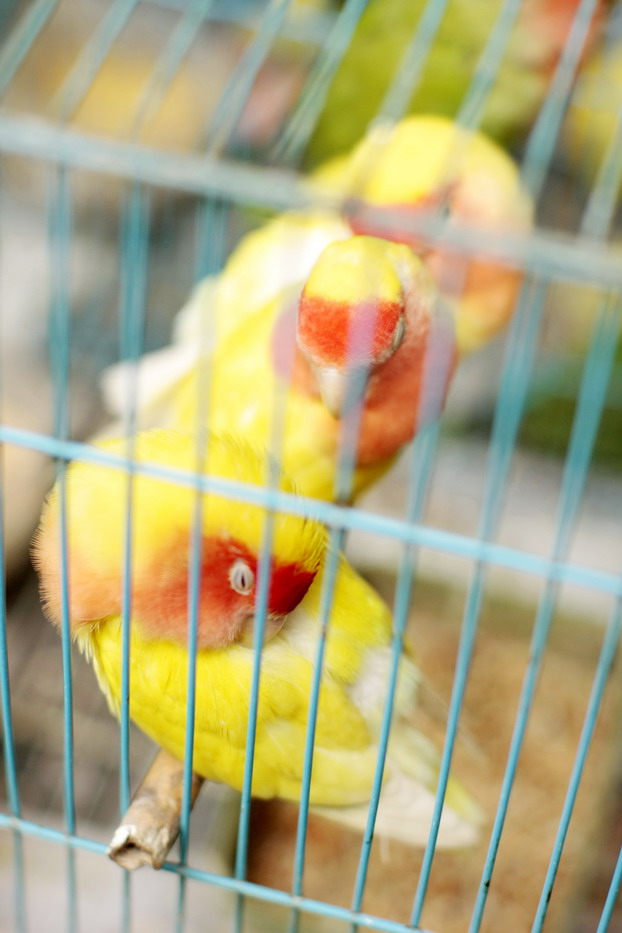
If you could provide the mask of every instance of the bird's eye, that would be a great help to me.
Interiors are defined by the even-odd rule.
[[[242,595],[247,595],[252,591],[255,577],[252,568],[243,560],[238,558],[231,567],[229,573],[230,584],[233,590]]]

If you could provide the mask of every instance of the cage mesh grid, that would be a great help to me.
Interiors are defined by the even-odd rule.
[[[606,632],[559,830],[532,930],[541,929],[588,749],[619,637],[622,579],[617,575],[568,562],[567,556],[612,369],[619,326],[619,290],[622,280],[617,253],[608,240],[622,165],[615,138],[602,165],[576,236],[541,229],[528,237],[493,237],[474,230],[447,232],[432,215],[407,222],[408,229],[472,255],[481,250],[525,269],[529,273],[509,333],[491,440],[486,490],[478,534],[469,538],[423,524],[424,493],[434,464],[438,424],[420,433],[413,448],[409,509],[403,522],[326,503],[298,502],[273,489],[255,490],[211,478],[183,476],[132,462],[136,383],[129,377],[125,428],[128,438],[128,504],[131,500],[131,476],[138,471],[286,511],[303,511],[327,523],[337,545],[347,529],[371,530],[404,543],[394,610],[396,634],[391,690],[395,685],[398,658],[413,581],[415,548],[426,547],[466,557],[473,562],[446,733],[435,816],[415,896],[410,926],[361,914],[369,847],[362,849],[352,911],[302,897],[308,794],[323,645],[320,640],[306,753],[306,779],[298,833],[292,895],[244,881],[259,663],[257,658],[251,701],[247,764],[234,878],[222,878],[186,865],[190,799],[192,709],[189,713],[180,863],[166,863],[165,869],[179,874],[179,922],[183,924],[184,879],[202,880],[251,896],[294,908],[293,929],[299,909],[388,931],[418,928],[435,850],[436,838],[480,612],[487,567],[497,565],[542,577],[545,583],[533,631],[532,647],[487,860],[469,930],[480,928],[515,773],[560,582],[568,581],[611,594],[616,600]],[[204,255],[224,247],[213,201],[284,209],[318,202],[291,171],[242,163],[223,155],[261,65],[285,25],[290,3],[279,0],[251,10],[212,3],[169,4],[180,11],[177,27],[156,63],[128,142],[95,139],[67,125],[140,1],[120,0],[109,5],[53,101],[54,120],[39,120],[5,108],[0,117],[0,147],[4,153],[40,160],[49,165],[52,196],[49,209],[53,276],[50,304],[50,338],[55,414],[54,437],[2,426],[2,443],[32,447],[57,459],[61,486],[65,463],[72,458],[112,463],[114,459],[70,439],[68,420],[70,317],[67,277],[71,224],[71,172],[75,170],[110,174],[128,182],[121,235],[121,358],[137,361],[142,351],[148,247],[148,192],[164,188],[203,196]],[[560,494],[556,539],[550,559],[497,544],[494,539],[533,366],[546,285],[559,279],[593,284],[609,292],[596,319],[584,370]],[[245,53],[223,94],[200,153],[174,154],[142,147],[136,137],[147,112],[156,110],[197,33],[211,17],[236,19],[255,28]],[[9,813],[0,815],[0,823],[15,831],[16,927],[26,929],[21,832],[62,843],[66,847],[69,891],[68,928],[76,928],[75,847],[103,853],[106,847],[77,833],[73,783],[72,690],[66,561],[63,585],[62,653],[65,708],[65,833],[21,818],[10,701],[6,614],[3,606],[0,674]],[[367,4],[348,0],[328,28],[303,91],[274,152],[279,165],[295,164],[311,134],[327,89]],[[596,1],[583,0],[522,160],[523,179],[537,198],[544,184]],[[509,0],[502,7],[457,120],[468,128],[477,127],[520,4]],[[385,117],[399,119],[446,7],[443,2],[430,2],[380,112]],[[6,91],[58,3],[40,0],[22,8],[0,52],[0,88]],[[128,507],[123,625],[124,631],[123,700],[121,718],[121,810],[129,803],[129,640],[132,515]],[[194,696],[197,572],[193,562],[189,696]],[[598,929],[607,930],[621,878],[618,861]],[[258,639],[265,621],[268,561],[263,561],[258,606]],[[336,565],[334,557],[325,584],[323,615],[327,620]],[[130,881],[126,875],[122,927],[130,929]],[[377,224],[404,225],[403,218],[378,210]],[[382,772],[380,761],[368,829],[372,828]],[[380,747],[385,754],[390,720],[388,706]],[[341,470],[346,486],[349,463],[346,449]],[[240,907],[236,926],[244,924]]]

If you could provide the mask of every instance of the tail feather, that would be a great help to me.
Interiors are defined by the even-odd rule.
[[[439,756],[436,748],[422,733],[398,721],[395,725],[390,742],[374,834],[417,846],[424,846],[427,841],[434,811],[439,772]],[[450,776],[447,786],[437,845],[443,848],[456,848],[469,846],[477,843],[482,816],[479,806],[459,781]],[[362,832],[367,824],[368,804],[347,807],[314,807],[315,812]]]
[[[435,792],[406,774],[399,768],[388,762],[389,773],[383,782],[375,825],[375,835],[420,847],[425,846],[428,840],[436,798]],[[480,810],[468,793],[455,779],[450,778],[438,833],[437,846],[441,848],[458,848],[471,846],[478,841],[481,818]],[[365,829],[368,817],[368,804],[347,807],[314,807],[313,812],[361,832]]]

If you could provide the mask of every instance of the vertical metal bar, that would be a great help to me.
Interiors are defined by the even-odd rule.
[[[367,876],[375,823],[378,808],[388,746],[397,681],[399,663],[402,652],[416,569],[417,548],[407,545],[403,549],[397,580],[393,611],[392,654],[387,696],[379,736],[379,750],[367,821],[357,871],[353,895],[352,910],[361,911]],[[444,393],[438,389],[446,384],[448,371],[452,364],[451,354],[441,340],[437,343],[431,340],[427,348],[420,397],[424,406],[429,398],[435,399],[436,410],[427,413],[430,420],[417,432],[410,454],[408,498],[406,505],[406,520],[412,523],[420,521],[424,509],[438,443],[440,428],[440,418],[444,402]],[[414,414],[418,423],[421,417],[421,411]]]
[[[13,831],[13,857],[14,879],[14,892],[13,897],[14,907],[15,933],[26,933],[28,927],[26,905],[25,873],[23,843],[23,835],[19,830]]]
[[[537,933],[542,929],[552,892],[585,763],[601,706],[603,696],[618,645],[622,623],[622,601],[618,601],[612,614],[603,642],[588,706],[558,830],[545,881],[532,928],[532,933]]]
[[[361,16],[370,0],[347,0],[340,11],[316,61],[294,112],[274,149],[273,156],[275,160],[294,164],[299,158],[310,137],[323,106],[332,79],[348,47]]]
[[[51,371],[54,391],[54,435],[65,442],[70,436],[70,404],[69,393],[70,371],[71,325],[68,290],[70,272],[69,255],[71,236],[71,207],[68,171],[64,166],[53,170],[50,210],[51,301],[49,338]],[[61,646],[62,656],[64,719],[64,802],[66,830],[71,836],[76,834],[74,767],[73,703],[69,593],[70,582],[67,510],[66,463],[61,459],[57,466],[57,481],[59,501],[59,525],[61,568]],[[67,896],[67,929],[72,933],[77,927],[77,896],[75,852],[68,846],[66,850]]]
[[[7,41],[0,52],[0,97],[4,94],[15,73],[28,53],[32,45],[50,17],[58,4],[58,0],[36,0],[26,10],[19,22],[12,31]]]
[[[249,827],[257,720],[262,648],[266,621],[271,574],[271,558],[274,518],[271,511],[265,520],[258,571],[257,593],[255,602],[253,675],[251,688],[243,784],[240,807],[238,838],[235,859],[235,878],[245,879],[248,853]],[[235,929],[241,932],[243,921],[244,898],[241,894],[237,899],[236,908]],[[272,478],[270,485],[275,484]]]
[[[538,198],[552,157],[576,72],[593,17],[596,11],[598,0],[582,0],[579,6],[544,103],[529,137],[522,164],[522,176],[527,187],[531,190],[534,200]]]
[[[256,77],[269,52],[274,40],[278,36],[292,0],[269,0],[257,32],[230,80],[221,95],[207,132],[205,148],[208,155],[219,155],[226,147],[247,103]]]
[[[411,99],[418,86],[436,35],[444,17],[449,0],[429,1],[422,12],[415,31],[404,51],[399,65],[373,122],[379,124],[386,121],[396,121],[404,115]]]
[[[5,538],[4,481],[0,487],[0,570],[1,574],[0,621],[0,695],[2,715],[2,733],[4,768],[10,812],[16,817],[21,817],[21,809],[17,768],[11,704],[10,675],[7,635],[6,579],[5,564]],[[4,446],[3,444],[1,465],[4,473]]]
[[[126,405],[122,414],[123,428],[126,439],[126,456],[131,460],[134,456],[135,445],[137,386],[137,365],[142,349],[148,257],[148,202],[144,191],[139,183],[133,182],[124,211],[121,242],[120,357],[133,365],[127,366]],[[124,559],[122,589],[121,632],[122,650],[120,712],[120,777],[119,798],[121,814],[125,812],[130,803],[130,717],[129,712],[131,656],[131,596],[133,517],[133,488],[134,472],[131,466],[128,470],[124,535]],[[124,872],[122,884],[121,929],[125,933],[131,928],[131,881],[129,872]]]
[[[52,111],[57,113],[59,120],[66,122],[71,119],[86,94],[114,43],[123,30],[139,0],[116,0],[110,8],[99,26],[88,41],[84,43],[80,54],[72,69],[53,99],[51,106]]]
[[[312,776],[313,757],[319,698],[327,632],[339,563],[339,556],[344,536],[344,529],[331,529],[329,541],[328,557],[325,562],[320,605],[321,628],[315,657],[314,674],[310,697],[303,765],[303,778],[301,790],[294,862],[293,895],[299,897],[302,893],[302,887],[306,848],[311,776]],[[291,933],[296,933],[299,925],[300,911],[294,907],[289,929]]]
[[[202,552],[202,524],[204,512],[203,496],[197,486],[193,518],[190,560],[189,591],[187,704],[183,783],[180,822],[180,865],[186,865],[189,843],[196,698],[196,664]],[[197,399],[195,428],[196,444],[195,452],[197,477],[201,475],[205,468],[207,430],[209,426],[211,387],[211,378],[209,366],[205,364],[207,348],[213,344],[216,322],[213,314],[207,313],[199,333],[197,372]],[[204,262],[209,264],[222,249],[222,215],[220,202],[210,198],[201,203],[197,212],[196,241],[197,267]],[[176,929],[181,933],[185,925],[185,914],[187,879],[181,874],[179,880],[176,916]]]
[[[21,809],[11,702],[10,675],[7,631],[6,568],[5,487],[4,456],[5,444],[0,446],[0,522],[0,701],[1,711],[3,760],[8,803],[12,815],[17,818],[21,818]],[[20,831],[14,830],[13,834],[13,909],[16,933],[25,933],[26,924],[25,877],[23,855],[23,839]],[[0,314],[0,359],[3,359],[3,319]],[[4,373],[0,366],[0,404],[4,394]]]
[[[416,549],[407,544],[403,551],[398,574],[393,611],[394,622],[392,640],[392,653],[388,692],[380,731],[378,759],[370,801],[368,818],[363,839],[353,894],[352,909],[357,912],[361,910],[367,877],[375,824],[384,772],[397,683],[398,667],[403,648],[403,641],[408,618],[416,569]],[[407,521],[418,522],[422,515],[437,447],[440,423],[436,421],[423,427],[416,437],[411,453],[409,500],[406,511]]]
[[[622,881],[622,848],[621,848],[604,907],[596,933],[607,933]]]
[[[132,138],[136,138],[145,122],[156,112],[196,37],[215,0],[189,0],[181,18],[172,33],[152,71],[150,78],[138,102],[130,134]]]
[[[230,207],[225,201],[212,198],[203,199],[197,208],[196,223],[194,278],[197,282],[205,276],[214,274],[220,270],[224,262]],[[215,322],[211,321],[210,329],[214,330]]]
[[[187,642],[188,646],[188,663],[186,701],[186,724],[179,842],[180,846],[180,865],[186,865],[189,841],[195,722],[196,700],[196,666],[201,574],[203,501],[199,486],[195,498],[190,547],[189,601]],[[180,874],[179,881],[176,926],[179,933],[183,933],[185,924],[186,878]],[[196,452],[196,464],[197,476],[203,472],[205,459],[202,441],[205,433],[197,431]]]
[[[498,75],[509,40],[519,12],[523,4],[523,0],[504,0],[499,16],[496,20],[479,60],[455,122],[464,128],[475,129],[480,124],[490,92]]]
[[[258,580],[255,604],[254,639],[254,659],[249,710],[244,775],[241,798],[238,837],[235,859],[235,877],[239,880],[246,878],[250,821],[250,812],[259,691],[261,671],[261,653],[267,613],[271,572],[274,519],[273,511],[269,510],[265,519],[258,568]],[[286,388],[290,384],[294,356],[293,345],[282,376],[283,384],[275,382],[271,408],[270,439],[270,473],[267,484],[269,490],[274,492],[278,487],[283,456],[284,431],[288,402],[288,392]],[[234,926],[236,933],[242,933],[244,917],[244,895],[237,896]]]

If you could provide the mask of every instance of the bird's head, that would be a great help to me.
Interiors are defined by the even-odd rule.
[[[418,211],[440,209],[447,220],[472,226],[522,228],[531,221],[532,206],[521,186],[517,165],[498,145],[481,133],[466,131],[449,118],[429,115],[406,117],[395,126],[376,128],[356,147],[350,157],[340,159],[332,170],[329,163],[324,171],[318,172],[318,179],[353,196],[353,209],[351,223],[358,232],[371,232],[365,228],[374,221],[365,213],[364,206],[388,208],[407,217]],[[384,231],[383,235],[401,242],[417,235],[397,229]]]
[[[419,283],[427,301],[429,284],[423,266],[408,247],[369,236],[357,236],[333,243],[323,251],[307,279],[299,301],[297,329],[297,344],[312,368],[325,405],[335,417],[341,416],[364,397],[368,382],[375,369],[390,359],[400,346],[408,329],[418,324],[409,318],[409,303]]]
[[[122,611],[125,567],[130,570],[130,615],[143,637],[186,643],[193,580],[198,580],[198,648],[221,648],[236,642],[252,643],[252,627],[258,582],[258,566],[267,515],[266,509],[210,492],[202,493],[169,480],[135,472],[129,499],[126,470],[92,462],[73,462],[66,471],[66,517],[69,620],[74,634]],[[274,517],[271,539],[271,578],[267,604],[266,638],[276,633],[305,595],[322,562],[326,538],[322,525],[294,515],[278,514]],[[60,521],[61,498],[56,488],[47,502],[34,543],[34,561],[40,575],[42,593],[48,615],[58,625],[62,612],[61,526]],[[255,485],[269,482],[270,462],[238,438],[210,435],[206,448],[204,473]],[[169,430],[157,430],[136,435],[133,457],[138,464],[152,464],[159,468],[193,472],[197,464],[196,443],[192,435]],[[125,441],[108,441],[98,445],[104,452],[125,456]],[[128,515],[131,520],[131,546],[126,554]],[[291,493],[294,486],[284,478],[279,487]],[[192,557],[195,544],[199,547],[198,561]]]
[[[461,130],[454,121],[440,116],[419,115],[406,118],[394,126],[376,128],[356,147],[351,155],[333,160],[315,173],[316,181],[324,188],[344,198],[348,220],[355,233],[373,235],[405,243],[423,257],[441,292],[449,298],[468,298],[482,320],[468,322],[485,338],[505,323],[512,311],[520,277],[515,270],[483,255],[474,255],[445,244],[441,239],[448,227],[475,229],[499,235],[528,232],[532,223],[533,207],[522,185],[516,164],[499,146],[482,134]],[[425,234],[424,214],[435,214],[440,220],[439,239]],[[484,293],[488,296],[483,302],[472,299]],[[458,316],[459,338],[462,325]]]

